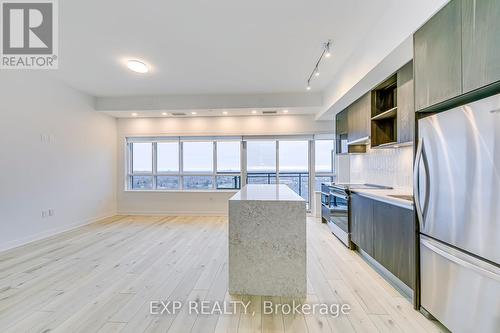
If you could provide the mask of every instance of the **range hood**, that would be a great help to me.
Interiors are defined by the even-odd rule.
[[[370,143],[370,136],[366,136],[361,138],[347,142],[348,152],[349,153],[351,154],[356,153],[366,153],[367,147]]]
[[[350,141],[347,144],[348,146],[353,145],[366,145],[370,144],[370,136],[366,136],[364,137]]]

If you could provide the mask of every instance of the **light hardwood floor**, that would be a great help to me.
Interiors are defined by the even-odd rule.
[[[410,302],[404,298],[355,253],[348,250],[316,219],[308,219],[308,290],[307,303],[348,303],[352,309],[349,314],[338,317],[315,315],[269,315],[262,312],[262,301],[268,300],[278,303],[289,303],[293,300],[276,297],[236,297],[227,293],[227,219],[223,217],[185,217],[117,216],[0,254],[0,332],[182,332],[439,332],[443,329],[414,310]],[[212,301],[233,300],[252,301],[249,311],[230,315],[190,315],[185,307],[175,315],[150,315],[150,302],[154,300],[207,300]]]

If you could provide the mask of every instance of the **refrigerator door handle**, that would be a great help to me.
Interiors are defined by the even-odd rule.
[[[421,237],[421,244],[436,253],[450,261],[451,261],[463,267],[467,268],[496,281],[500,282],[500,272],[491,270],[481,267],[474,263],[466,259],[462,256],[460,257],[451,253],[444,248],[436,242],[426,237],[425,239]]]
[[[414,199],[415,203],[415,208],[419,222],[420,230],[424,230],[424,223],[422,211],[420,201],[419,175],[419,167],[422,156],[422,147],[423,143],[421,138],[419,138],[416,150],[416,154],[415,158],[413,174]]]

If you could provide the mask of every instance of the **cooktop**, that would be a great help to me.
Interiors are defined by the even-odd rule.
[[[345,183],[341,184],[334,184],[333,186],[338,188],[342,188],[347,190],[350,189],[392,189],[392,187],[380,185],[370,184],[354,184]]]

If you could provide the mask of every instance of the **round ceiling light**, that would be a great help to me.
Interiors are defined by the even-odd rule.
[[[128,68],[132,71],[143,74],[148,72],[149,70],[148,66],[143,62],[138,60],[128,60],[127,65]]]

